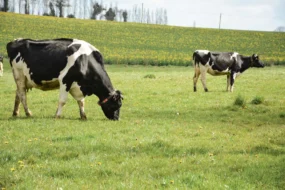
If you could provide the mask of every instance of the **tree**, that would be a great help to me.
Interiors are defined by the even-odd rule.
[[[69,0],[55,0],[55,6],[58,8],[59,12],[59,17],[63,17],[63,11],[64,7],[66,7],[71,6],[69,4]]]
[[[106,12],[105,18],[106,16],[106,20],[113,21],[114,21],[116,15],[114,11],[113,12],[112,8],[108,8],[110,9]]]
[[[30,12],[29,11],[30,5],[30,1],[29,0],[25,0],[25,14],[29,14]]]
[[[285,32],[285,27],[284,26],[280,26],[274,30],[277,32]]]
[[[128,14],[126,10],[125,11],[124,10],[122,14],[123,16],[124,22],[127,22],[128,16]]]
[[[48,14],[49,0],[44,0],[43,5],[43,10],[44,14],[42,15],[46,15],[46,16],[50,14]]]
[[[9,0],[4,0],[3,8],[2,6],[0,9],[0,11],[8,12],[9,8]]]
[[[102,12],[103,8],[102,5],[101,5],[97,3],[96,2],[93,6],[93,11],[91,15],[91,19],[97,20],[96,19],[97,15],[98,15]]]
[[[50,12],[49,16],[55,16],[55,11],[54,6],[52,2],[49,3]]]

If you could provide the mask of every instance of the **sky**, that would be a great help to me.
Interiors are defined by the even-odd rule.
[[[108,5],[113,4],[117,4],[118,8],[121,9],[132,10],[135,5],[140,6],[143,4],[144,9],[155,10],[158,8],[162,8],[167,10],[168,21],[168,25],[189,27],[214,28],[219,28],[220,18],[221,16],[221,28],[224,29],[250,30],[265,31],[273,31],[280,26],[285,26],[285,0],[103,0],[103,3]]]

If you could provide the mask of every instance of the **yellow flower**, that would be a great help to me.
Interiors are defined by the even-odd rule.
[[[96,164],[100,165],[103,163],[99,162]]]
[[[18,160],[18,164],[24,164],[24,162],[20,160],[19,162]]]
[[[14,167],[10,169],[12,172],[16,170],[15,169]]]
[[[173,184],[174,184],[174,180],[170,180],[170,183]]]
[[[3,142],[6,144],[9,144],[9,142],[7,141]]]
[[[213,156],[214,154],[213,153],[209,153],[209,156]]]
[[[32,142],[31,138],[30,140],[29,138],[28,142]]]

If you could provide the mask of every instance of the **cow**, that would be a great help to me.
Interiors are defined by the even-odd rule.
[[[259,60],[259,57],[256,53],[251,56],[243,56],[236,52],[212,52],[208,50],[196,50],[193,54],[194,65],[195,69],[195,73],[193,79],[194,88],[194,92],[198,91],[197,90],[196,86],[200,73],[201,75],[201,79],[205,92],[208,92],[208,89],[206,85],[206,72],[214,76],[227,75],[227,91],[229,91],[229,85],[230,87],[230,92],[233,92],[234,82],[237,76],[238,76],[246,70],[251,67],[259,67],[263,68],[264,64]]]
[[[3,56],[0,56],[0,77],[3,76],[4,69],[3,68]]]
[[[26,93],[29,89],[36,88],[44,91],[56,89],[59,89],[59,97],[58,106],[55,117],[60,118],[63,107],[66,103],[69,92],[77,102],[79,106],[80,116],[83,121],[87,119],[84,109],[84,97],[95,94],[99,99],[98,103],[103,111],[106,117],[111,120],[119,120],[119,116],[123,98],[122,93],[114,88],[108,75],[104,67],[102,54],[94,46],[87,42],[82,40],[62,38],[58,39],[44,40],[20,39],[9,42],[6,47],[15,82],[17,87],[13,115],[18,117],[20,101],[23,105],[26,116],[31,116],[32,114],[27,105],[27,100]]]

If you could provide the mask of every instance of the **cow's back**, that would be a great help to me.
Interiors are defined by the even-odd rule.
[[[72,43],[73,39],[66,39],[44,40],[38,40],[22,39],[17,41],[11,42],[7,44],[7,50],[11,65],[17,69],[22,70],[27,78],[30,85],[35,86],[39,86],[43,85],[47,83],[46,81],[55,81],[58,77],[61,71],[66,67],[67,61],[67,52],[68,46]],[[52,84],[51,88],[56,88],[56,84]],[[35,83],[35,85],[32,84]]]

